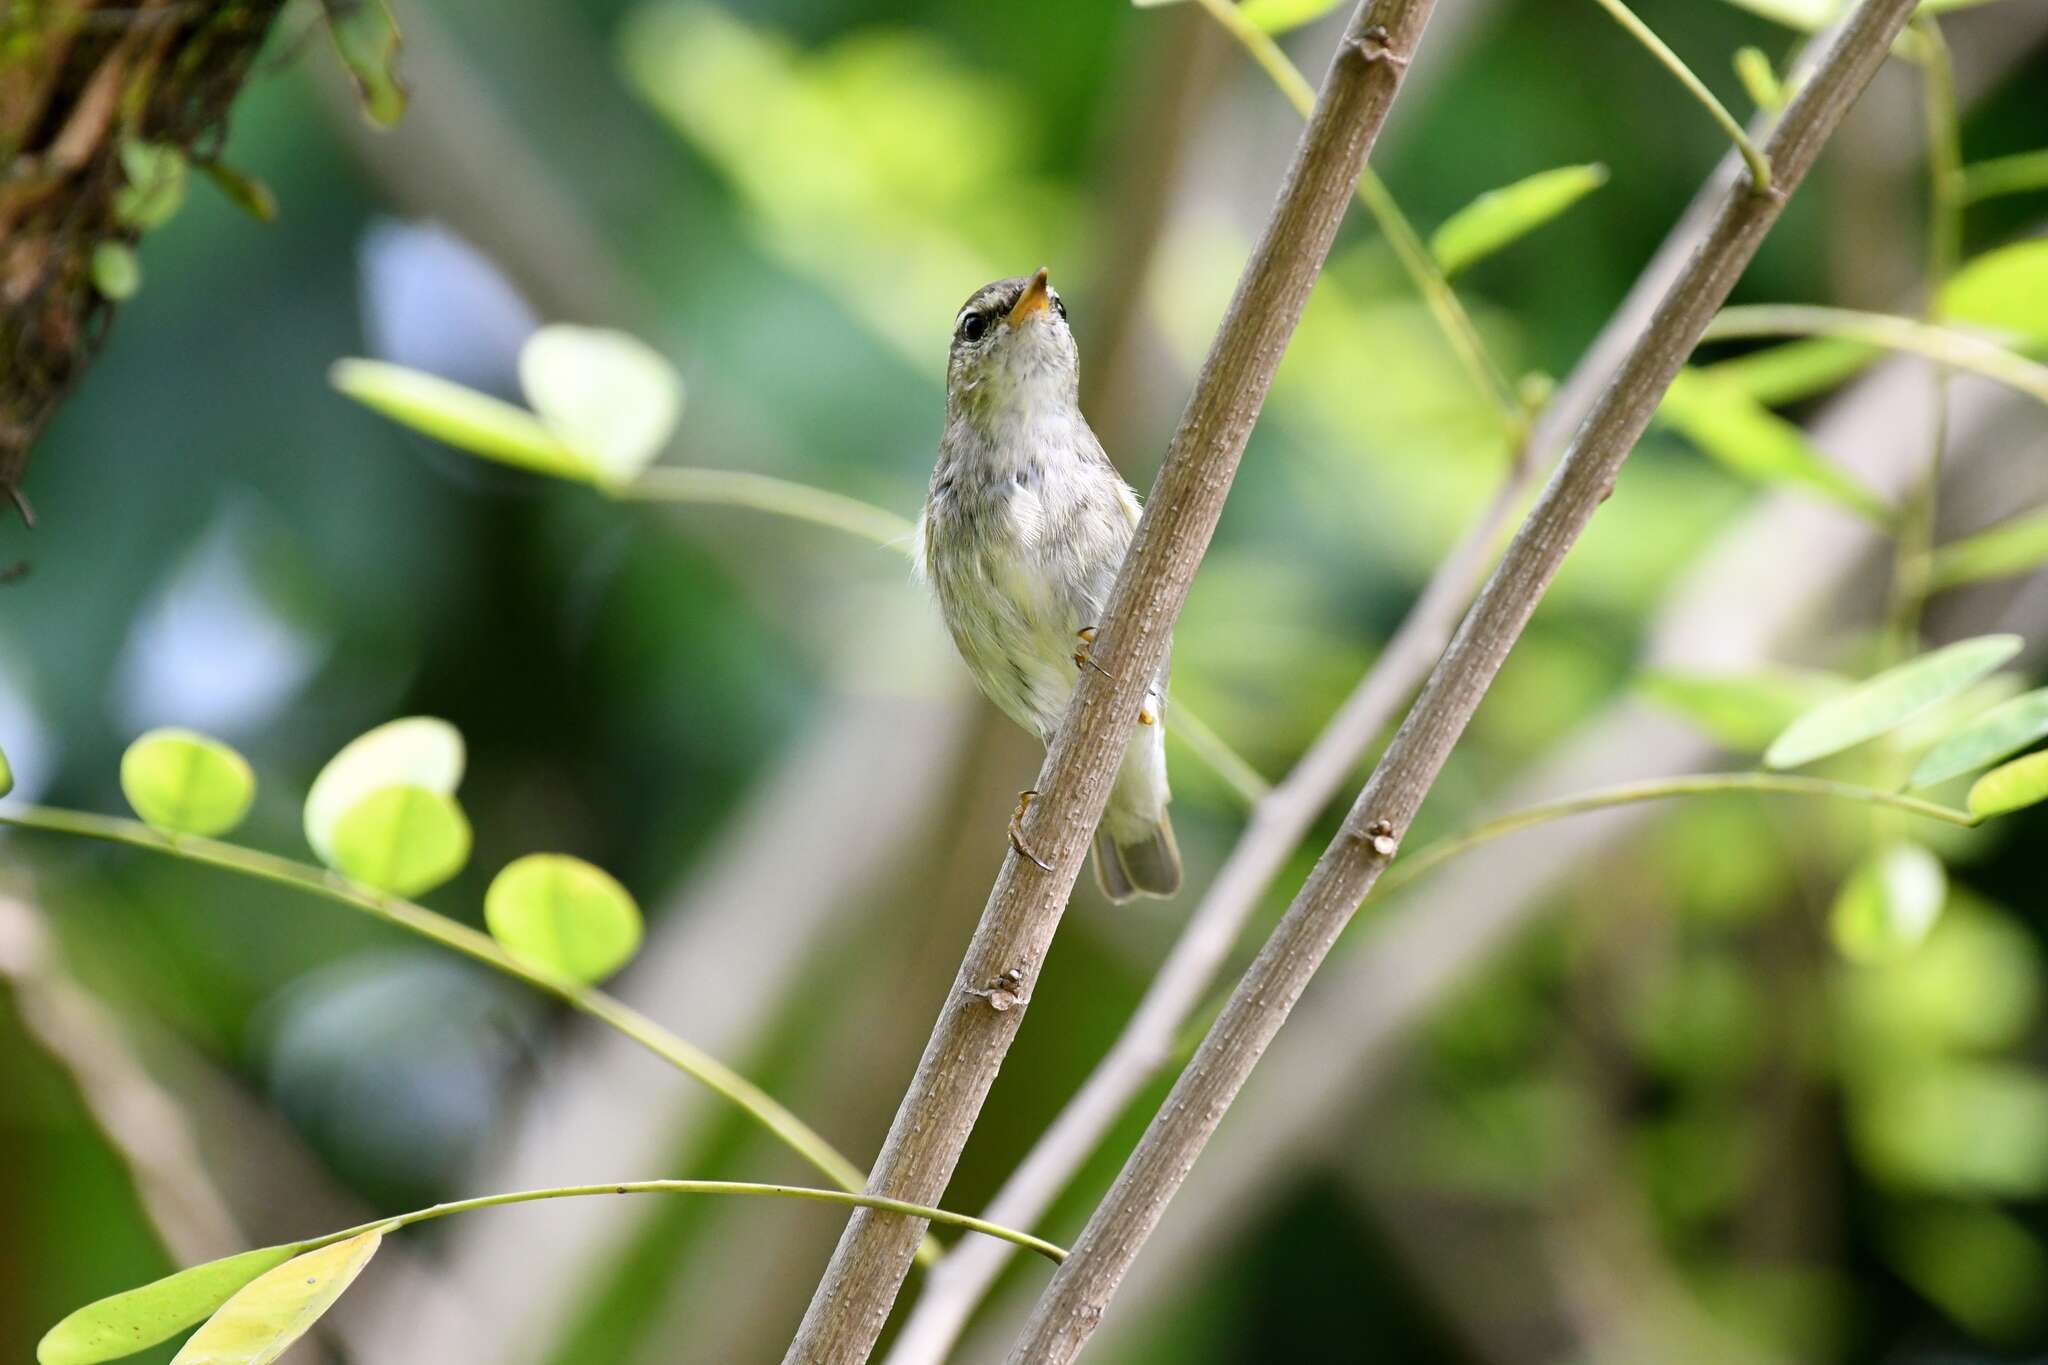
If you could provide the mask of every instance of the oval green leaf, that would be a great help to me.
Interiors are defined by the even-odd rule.
[[[1278,35],[1319,19],[1337,7],[1344,0],[1243,0],[1239,7],[1243,18],[1266,33]]]
[[[1644,674],[1637,688],[1654,703],[1680,715],[1722,745],[1739,752],[1760,752],[1800,714],[1847,690],[1849,682],[1837,674],[1789,669],[1773,669],[1741,675],[1718,675],[1655,671]]]
[[[373,1230],[297,1256],[269,1270],[235,1293],[185,1344],[172,1361],[172,1365],[268,1365],[292,1345],[330,1308],[366,1265],[381,1244],[382,1229]]]
[[[1700,372],[1713,380],[1733,384],[1751,399],[1767,407],[1778,407],[1830,391],[1870,366],[1883,352],[1878,346],[1825,336],[1804,338],[1763,348],[1703,367]]]
[[[395,786],[371,793],[346,812],[333,828],[333,867],[359,883],[403,897],[415,897],[449,880],[463,868],[470,854],[472,835],[467,819],[453,797],[418,786]]]
[[[1991,159],[1966,166],[1962,174],[1962,194],[1965,202],[1972,203],[2002,196],[2048,190],[2048,148]]]
[[[121,241],[104,241],[95,246],[90,258],[90,274],[95,290],[105,298],[115,302],[125,301],[139,291],[142,280],[140,262],[133,249]]]
[[[1797,486],[1819,494],[1881,525],[1890,525],[1894,512],[1878,497],[1816,450],[1797,426],[1778,417],[1724,377],[1701,369],[1682,369],[1663,399],[1657,416],[1730,471],[1761,484]]]
[[[14,778],[11,767],[4,750],[0,750],[0,798],[7,795],[12,791],[14,784]]]
[[[1986,818],[2026,808],[2048,799],[2048,750],[2023,756],[1988,772],[1973,784],[1967,798],[1967,806],[1973,817]]]
[[[326,4],[325,8],[330,33],[341,58],[357,88],[362,111],[373,122],[384,127],[393,126],[404,113],[408,94],[395,71],[401,36],[386,0],[352,0],[346,4]]]
[[[444,720],[430,717],[408,717],[374,728],[349,743],[328,762],[312,784],[304,805],[304,826],[308,841],[322,862],[335,866],[334,833],[336,825],[349,811],[374,792],[397,786],[416,786],[444,796],[453,796],[465,768],[465,750],[460,732]]]
[[[2017,696],[1983,713],[1932,748],[1915,767],[1908,785],[1915,789],[1931,786],[1987,766],[2027,748],[2048,735],[2048,687]]]
[[[2048,509],[2014,518],[1973,535],[1951,542],[1936,550],[1929,579],[1932,587],[1939,590],[1974,582],[2028,573],[2048,563]]]
[[[121,760],[120,779],[124,795],[137,814],[153,828],[169,833],[211,836],[227,833],[241,823],[254,799],[257,783],[249,764],[239,753],[218,741],[189,730],[168,728],[148,732],[131,744]]]
[[[521,959],[587,984],[604,978],[628,961],[641,942],[643,920],[631,895],[606,872],[582,860],[563,855],[537,854],[518,859],[496,876],[485,897],[485,917],[490,932],[508,952]]]
[[[1940,291],[1941,312],[1946,321],[1966,323],[1996,330],[2025,345],[2048,344],[2048,238],[2034,238],[1985,253],[1966,263]]]
[[[1444,274],[1451,276],[1551,221],[1608,181],[1609,171],[1598,163],[1562,167],[1540,172],[1501,188],[1484,193],[1446,220],[1431,237],[1430,248]]]
[[[587,482],[597,477],[593,465],[567,446],[528,410],[430,374],[379,361],[343,358],[330,369],[330,383],[343,394],[416,431],[476,455],[551,476]]]
[[[36,1349],[38,1365],[90,1365],[127,1356],[162,1341],[208,1317],[243,1287],[304,1250],[304,1242],[256,1249],[184,1269],[161,1279],[96,1301],[71,1313],[47,1332]]]
[[[118,155],[126,183],[114,194],[113,207],[116,218],[131,229],[146,230],[160,226],[174,216],[184,201],[187,183],[187,163],[181,150],[172,145],[129,139],[121,145]]]
[[[1830,917],[1830,933],[1839,951],[1849,960],[1866,964],[1894,961],[1917,949],[1933,928],[1947,899],[1947,876],[1939,859],[1922,845],[1904,841],[1882,850],[1855,869],[1839,893]]]
[[[1798,718],[1780,734],[1764,755],[1764,766],[1777,769],[1802,766],[1888,732],[1977,681],[2017,654],[2023,642],[2015,635],[1992,635],[1956,642],[1874,676],[1842,696],[1817,707]]]
[[[553,434],[595,468],[598,480],[613,487],[629,483],[649,465],[671,438],[682,413],[684,394],[680,374],[664,356],[631,335],[611,330],[558,324],[540,328],[523,345],[518,362],[522,387],[530,405]]]

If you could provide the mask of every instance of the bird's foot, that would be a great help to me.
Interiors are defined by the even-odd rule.
[[[1011,846],[1018,854],[1044,871],[1053,871],[1052,866],[1036,854],[1025,841],[1022,832],[1022,821],[1031,803],[1039,793],[1034,789],[1020,792],[1017,807],[1008,824],[1008,836]]]
[[[1115,678],[1092,659],[1091,650],[1097,636],[1097,627],[1082,627],[1076,634],[1082,643],[1074,650],[1073,659],[1077,666],[1091,668],[1106,677]]]
[[[1138,715],[1138,724],[1149,726],[1157,723],[1157,716],[1149,701],[1141,703]]]

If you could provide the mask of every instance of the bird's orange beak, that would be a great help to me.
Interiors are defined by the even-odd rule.
[[[1034,315],[1046,310],[1050,305],[1050,297],[1048,287],[1048,270],[1042,266],[1032,278],[1015,304],[1006,315],[1007,325],[1017,327]]]

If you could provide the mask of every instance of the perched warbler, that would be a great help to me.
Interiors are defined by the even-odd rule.
[[[999,280],[976,291],[956,315],[949,357],[944,431],[917,536],[918,573],[930,584],[957,649],[984,693],[1008,716],[1049,743],[1076,683],[1140,514],[1137,497],[1114,468],[1078,406],[1078,354],[1064,304],[1041,268],[1033,277]],[[1167,809],[1169,797],[1164,740],[1167,664],[1163,661],[1142,704],[1094,843],[1096,876],[1111,901],[1173,894],[1182,882],[1182,867]],[[1032,792],[1025,792],[1009,830],[1019,853],[1045,867],[1018,832]]]

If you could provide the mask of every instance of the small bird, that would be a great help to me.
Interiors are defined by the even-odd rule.
[[[917,536],[918,572],[931,586],[956,647],[984,693],[1009,717],[1048,743],[1066,710],[1080,667],[1095,667],[1087,653],[1141,513],[1135,492],[1120,477],[1078,407],[1078,352],[1063,303],[1042,267],[1034,276],[1000,280],[975,291],[955,317],[948,368],[945,425]],[[1096,876],[1107,898],[1120,903],[1139,895],[1170,896],[1182,883],[1182,867],[1170,820],[1164,734],[1167,665],[1163,661],[1142,705],[1094,843]],[[1046,866],[1024,843],[1019,824],[1035,792],[1024,792],[1009,830],[1019,854]]]

